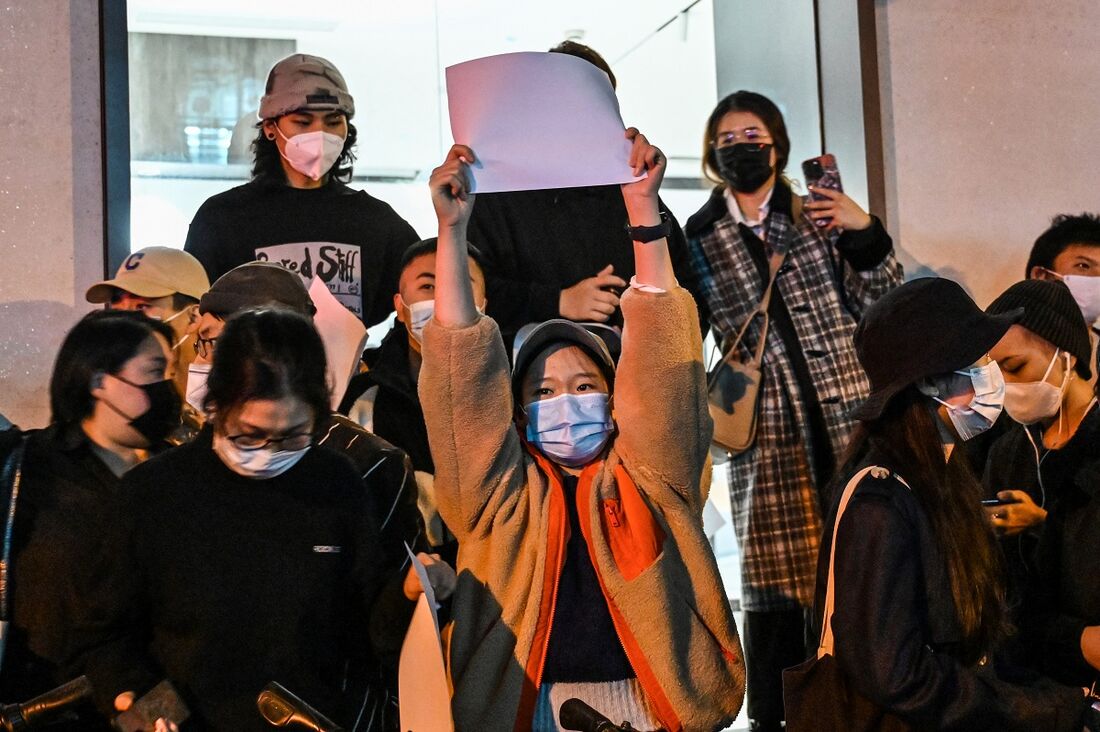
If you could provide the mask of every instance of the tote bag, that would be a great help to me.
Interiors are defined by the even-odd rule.
[[[783,671],[783,693],[787,732],[907,732],[915,728],[891,714],[853,690],[839,667],[834,654],[834,639],[831,626],[835,600],[834,571],[836,540],[841,518],[858,484],[869,473],[890,473],[885,468],[872,466],[859,471],[848,483],[842,496],[834,526],[821,635],[816,655],[803,663]]]

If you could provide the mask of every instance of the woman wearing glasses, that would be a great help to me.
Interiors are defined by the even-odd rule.
[[[103,705],[123,709],[164,678],[172,682],[190,709],[195,729],[262,730],[268,727],[256,710],[256,697],[266,684],[276,680],[329,716],[342,720],[351,715],[338,704],[348,650],[363,646],[372,607],[392,622],[409,608],[399,578],[387,583],[386,600],[375,604],[385,578],[377,525],[361,478],[347,458],[317,443],[330,413],[324,347],[309,318],[286,309],[244,310],[228,319],[219,335],[204,402],[209,424],[196,440],[150,461],[126,476],[116,508],[119,529],[109,537],[102,578],[88,591],[96,601],[83,623],[84,663]]]
[[[738,91],[721,100],[706,122],[704,171],[717,185],[707,203],[685,226],[693,266],[717,342],[726,347],[760,301],[773,265],[778,267],[769,313],[755,444],[729,461],[734,525],[741,551],[743,635],[749,683],[746,705],[755,730],[778,730],[783,719],[781,669],[799,663],[807,654],[804,640],[808,610],[812,606],[821,523],[819,490],[827,485],[852,425],[847,413],[869,390],[850,341],[862,309],[901,281],[903,271],[894,256],[892,242],[881,223],[843,193],[817,188],[823,199],[815,202],[794,193],[784,175],[791,147],[782,114],[772,101],[754,92]],[[740,357],[750,358],[762,334],[762,318],[755,318],[738,348]]]

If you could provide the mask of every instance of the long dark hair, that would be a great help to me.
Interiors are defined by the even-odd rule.
[[[975,662],[1009,631],[1005,619],[1005,597],[1001,574],[1000,555],[992,532],[981,510],[982,488],[964,459],[945,460],[937,416],[929,400],[912,385],[892,398],[879,418],[859,425],[855,428],[843,461],[844,465],[833,484],[833,496],[841,480],[848,480],[871,449],[885,454],[893,463],[890,467],[907,481],[929,519],[940,549],[946,561],[953,599],[964,636],[963,655],[966,661]]]
[[[305,316],[284,308],[261,308],[241,311],[229,318],[216,344],[213,362],[208,378],[208,391],[203,404],[204,410],[215,412],[217,422],[252,399],[279,399],[289,396],[297,397],[306,403],[313,413],[316,433],[323,430],[331,411],[324,346],[312,321]]]
[[[768,98],[758,93],[744,90],[739,90],[721,99],[708,118],[703,143],[703,170],[705,177],[718,184],[725,184],[719,172],[715,150],[713,144],[720,121],[727,114],[735,111],[752,113],[761,119],[771,136],[776,154],[776,177],[783,176],[789,157],[791,145],[783,116],[777,105]]]
[[[262,121],[257,126],[257,135],[251,144],[253,155],[253,164],[251,172],[253,180],[284,185],[288,182],[276,142],[265,135]],[[342,152],[328,174],[330,180],[346,184],[351,181],[355,159],[354,149],[357,139],[357,129],[349,120],[347,124],[348,129]]]
[[[175,337],[169,325],[151,319],[137,311],[99,310],[86,315],[67,334],[57,354],[50,381],[51,422],[68,426],[78,424],[93,413],[96,401],[91,392],[93,378],[100,373],[117,375],[129,360],[135,357],[144,343],[158,333],[171,345]]]

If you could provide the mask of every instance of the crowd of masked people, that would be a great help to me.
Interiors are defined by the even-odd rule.
[[[80,319],[65,336],[49,377],[50,425],[0,431],[0,621],[0,703],[20,702],[83,673],[95,688],[92,701],[55,722],[55,730],[108,730],[110,718],[143,712],[156,730],[265,730],[255,697],[275,680],[348,730],[397,730],[400,647],[422,588],[409,556],[424,564],[440,610],[456,730],[560,730],[562,703],[573,698],[639,731],[728,729],[746,700],[751,729],[954,730],[1080,730],[1095,723],[1095,683],[1100,671],[1100,552],[1100,409],[1097,405],[1097,327],[1100,322],[1100,217],[1062,214],[1035,240],[1024,275],[983,310],[949,279],[904,279],[884,224],[839,190],[796,191],[786,176],[791,141],[776,103],[748,90],[722,98],[703,127],[705,173],[716,185],[707,203],[681,227],[658,195],[668,159],[639,131],[627,129],[634,184],[474,195],[469,174],[479,151],[456,144],[429,178],[438,236],[424,240],[384,202],[349,186],[355,149],[354,102],[338,69],[322,58],[297,53],[273,66],[260,104],[251,181],[205,201],[192,222],[184,251],[154,246],[130,254],[113,278],[90,287],[86,300],[106,306]],[[703,340],[709,332],[725,359],[761,362],[754,440],[747,450],[714,450]],[[318,277],[367,327],[397,317],[348,384],[332,384],[307,283]],[[727,472],[741,564],[740,633],[703,522],[713,469]],[[143,700],[166,680],[188,713],[186,720]],[[578,56],[615,75],[593,50],[568,42],[552,50]]]

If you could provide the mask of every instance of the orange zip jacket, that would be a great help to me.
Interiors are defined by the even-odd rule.
[[[689,294],[680,288],[663,294],[629,290],[622,299],[625,327],[614,401],[617,432],[604,458],[583,470],[577,493],[582,529],[618,634],[653,709],[668,731],[707,731],[724,728],[735,720],[744,695],[744,668],[735,624],[701,520],[709,482],[708,450],[711,431],[695,306]],[[436,489],[441,515],[459,539],[458,584],[453,601],[454,622],[448,657],[457,730],[529,730],[549,635],[569,524],[558,469],[539,454],[527,452],[515,428],[508,362],[496,323],[484,317],[472,326],[448,330],[431,321],[425,332],[420,392],[436,469]]]

